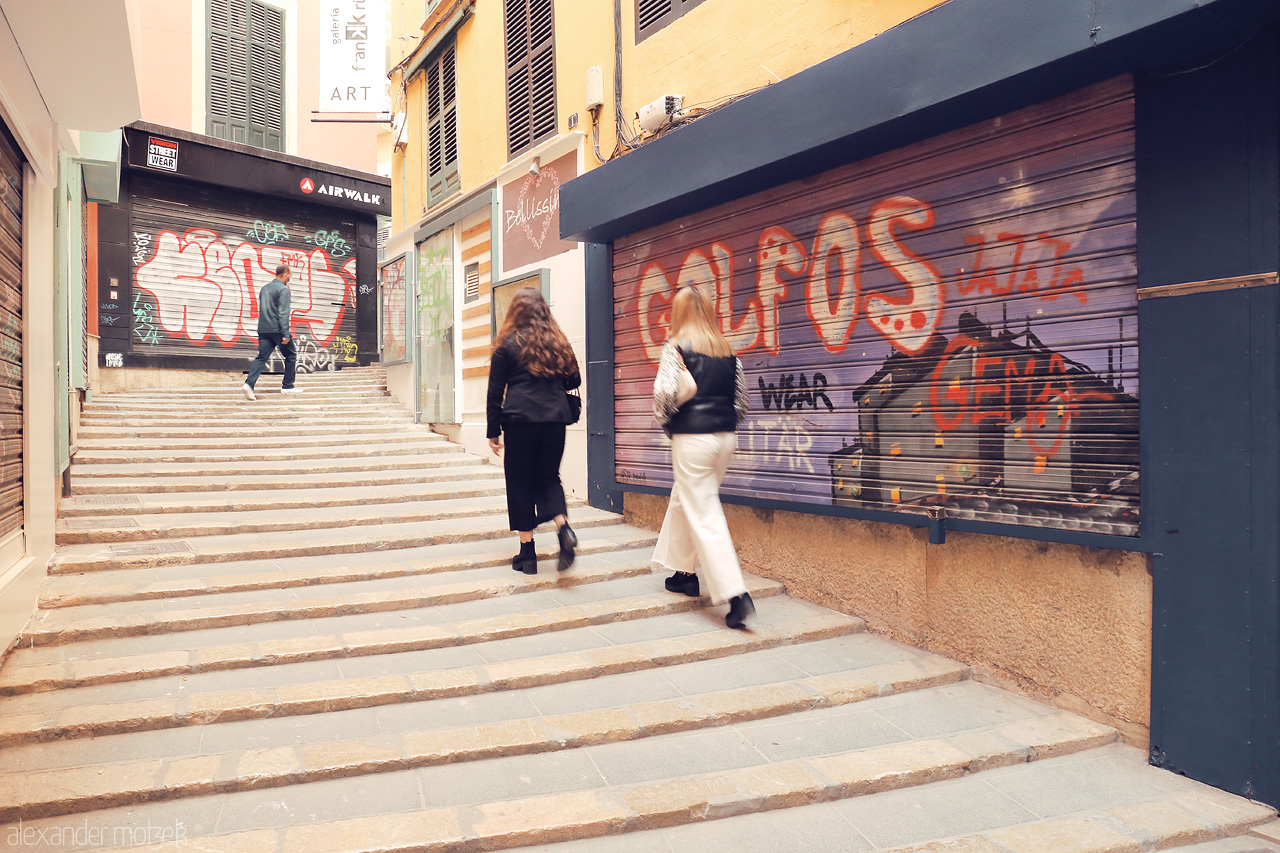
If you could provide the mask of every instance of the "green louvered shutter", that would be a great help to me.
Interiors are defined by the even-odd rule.
[[[284,84],[283,11],[254,0],[209,0],[209,50],[208,75],[209,85],[207,131],[211,136],[279,151],[284,151]]]
[[[428,182],[428,205],[433,206],[460,189],[459,156],[456,89],[456,44],[450,44],[427,68]]]

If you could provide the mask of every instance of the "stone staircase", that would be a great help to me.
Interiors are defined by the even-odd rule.
[[[382,372],[366,369],[303,377],[304,395],[281,398],[263,382],[255,404],[232,387],[105,396],[88,408],[40,608],[0,670],[0,848],[25,850],[186,849],[227,853],[532,849],[558,851],[925,851],[1085,853],[1183,848],[1209,853],[1280,850],[1273,810],[1152,768],[1109,728],[970,680],[967,667],[865,632],[861,620],[788,597],[776,581],[749,578],[760,616],[747,633],[724,629],[721,608],[666,592],[647,563],[656,536],[588,506],[570,509],[582,546],[573,571],[556,573],[550,532],[539,535],[544,560],[536,577],[512,573],[500,468],[463,452],[413,420],[388,398]]]

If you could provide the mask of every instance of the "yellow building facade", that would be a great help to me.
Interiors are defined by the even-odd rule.
[[[637,113],[671,95],[681,96],[679,113],[656,132],[677,132],[680,123],[836,55],[938,4],[933,0],[804,0],[784,6],[760,0],[396,0],[390,10],[388,66],[396,119],[392,143],[393,222],[383,254],[383,356],[396,397],[475,453],[485,453],[484,403],[491,330],[505,294],[529,282],[541,285],[585,367],[585,253],[581,244],[559,241],[558,186],[654,137],[638,122]],[[586,497],[586,418],[569,429],[562,475],[569,493]],[[802,104],[784,121],[811,122]]]

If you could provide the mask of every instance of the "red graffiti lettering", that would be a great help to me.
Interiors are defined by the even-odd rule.
[[[324,346],[334,339],[348,304],[354,304],[355,282],[355,261],[350,259],[342,268],[332,268],[327,252],[318,249],[307,253],[241,242],[232,249],[215,232],[197,228],[181,237],[167,230],[158,235],[155,254],[135,270],[135,284],[154,297],[160,326],[173,337],[184,337],[198,345],[207,345],[213,337],[227,347],[243,337],[256,338],[257,291],[273,277],[275,266],[288,263],[296,272],[290,285],[295,323],[306,328],[317,343]]]
[[[833,213],[824,218],[815,239],[812,257],[812,267],[806,282],[805,300],[807,313],[824,346],[831,352],[842,352],[847,346],[856,323],[860,297],[859,269],[860,261],[860,247],[856,222],[845,214]]]
[[[871,249],[875,256],[905,284],[908,294],[905,298],[874,292],[867,294],[866,311],[871,324],[898,349],[909,354],[920,352],[941,322],[944,300],[944,292],[939,275],[931,263],[907,250],[893,233],[896,226],[915,231],[931,228],[934,221],[933,209],[928,205],[910,197],[893,197],[880,202],[871,212],[868,227]]]

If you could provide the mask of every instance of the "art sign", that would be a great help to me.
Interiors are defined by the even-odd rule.
[[[384,72],[386,33],[386,9],[382,0],[329,0],[321,4],[319,53],[320,99],[319,112],[346,112],[379,113],[388,109]]]
[[[737,201],[614,242],[617,481],[660,486],[671,483],[669,451],[651,417],[649,392],[669,326],[671,298],[680,285],[699,284],[714,301],[722,329],[744,361],[753,411],[738,432],[739,451],[724,491],[794,503],[922,513],[932,509],[957,517],[1126,535],[1138,534],[1138,434],[1133,89],[1126,78]]]
[[[577,153],[573,152],[539,168],[537,174],[530,173],[502,186],[502,268],[504,272],[532,264],[577,247],[576,242],[560,240],[559,191],[561,185],[577,176]]]

